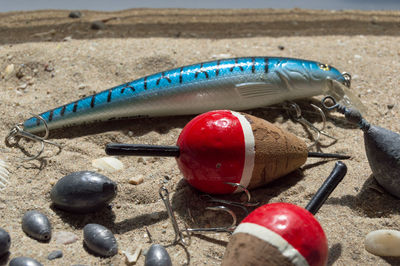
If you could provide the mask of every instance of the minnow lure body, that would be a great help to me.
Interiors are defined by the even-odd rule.
[[[127,118],[195,114],[217,109],[243,110],[265,106],[299,98],[304,98],[322,94],[328,90],[328,80],[334,80],[349,86],[349,81],[336,69],[327,65],[312,61],[288,58],[268,57],[248,57],[242,58],[225,59],[186,66],[151,75],[126,83],[45,112],[39,115],[47,123],[49,130],[94,122]],[[44,131],[44,123],[36,117],[32,117],[23,123],[24,130],[33,133]]]

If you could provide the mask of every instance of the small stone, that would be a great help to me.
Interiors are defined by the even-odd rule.
[[[136,185],[143,183],[144,179],[142,175],[138,175],[140,176],[131,177],[128,182],[131,184]]]
[[[68,36],[64,38],[63,41],[66,42],[71,41],[72,40],[72,36]]]
[[[280,45],[278,47],[279,50],[284,50],[286,48],[284,46]]]
[[[26,84],[28,83],[23,83],[25,84],[22,84],[16,88],[19,90],[23,90],[26,89],[28,85]]]
[[[393,109],[395,105],[396,104],[388,104],[387,107],[389,110]]]
[[[82,90],[86,88],[86,85],[82,83],[83,84],[79,84],[78,87],[78,89]]]
[[[98,30],[105,29],[106,25],[105,26],[104,22],[100,21],[95,21],[91,23],[91,29],[96,30]]]
[[[354,57],[356,59],[362,59],[362,56],[361,56],[357,54],[355,54]]]
[[[365,249],[369,252],[375,255],[380,256],[400,256],[400,231],[394,230],[377,230],[372,232],[371,232],[366,236],[365,243]]]
[[[50,260],[59,259],[57,258],[62,258],[63,254],[61,250],[57,250],[52,252],[48,255],[47,259]]]
[[[54,67],[50,66],[52,65],[46,64],[44,69],[46,72],[50,72],[54,71]]]
[[[66,245],[71,244],[77,241],[78,240],[78,236],[71,232],[63,231],[59,231],[54,233],[53,238],[56,243],[57,244],[61,244]]]
[[[124,166],[122,162],[116,158],[112,157],[101,157],[103,158],[99,158],[92,161],[92,166],[98,169],[100,169],[105,171],[112,172],[118,171],[124,169]]]
[[[12,74],[14,70],[14,64],[11,64],[7,66],[4,71],[4,79],[8,79]]]
[[[80,18],[82,15],[80,11],[72,11],[69,13],[69,17],[72,18]]]
[[[126,251],[122,251],[122,252],[125,256],[126,257],[126,261],[130,264],[136,263],[140,255],[142,248],[142,246],[140,246],[135,250],[134,254],[130,254],[132,253]]]

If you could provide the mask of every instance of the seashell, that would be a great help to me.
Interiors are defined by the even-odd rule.
[[[0,191],[4,189],[9,182],[8,180],[9,172],[7,169],[8,168],[8,164],[4,161],[0,159]]]
[[[119,160],[113,157],[101,157],[103,158],[99,158],[92,161],[92,166],[98,169],[100,169],[109,172],[113,172],[118,171],[124,169],[124,167],[123,163]]]
[[[146,255],[145,262],[145,266],[172,266],[171,258],[165,248],[161,245],[157,244],[153,244],[148,251]]]
[[[63,210],[78,213],[87,213],[96,211],[104,207],[116,197],[117,185],[107,177],[98,173],[89,171],[81,171],[79,172],[74,172],[61,178],[53,187],[50,193],[51,199],[55,206]]]
[[[130,252],[126,251],[122,251],[123,254],[125,255],[127,263],[131,264],[136,263],[140,255],[142,248],[142,246],[139,246],[132,255]]]
[[[1,257],[8,252],[11,244],[11,239],[9,234],[4,229],[0,228],[0,257]]]
[[[34,259],[27,257],[26,257],[23,256],[14,258],[9,262],[9,266],[43,266],[43,265]]]
[[[22,228],[25,233],[32,238],[41,241],[49,241],[51,238],[51,226],[47,216],[37,211],[33,210],[25,213],[22,219]]]
[[[375,255],[380,256],[400,256],[400,231],[394,230],[389,230],[383,229],[385,230],[378,230],[368,233],[365,240],[365,249],[369,252]]]
[[[117,242],[113,234],[110,230],[103,226],[98,224],[88,224],[83,228],[84,238],[84,242],[89,250],[98,255],[106,257],[114,256],[118,251],[118,247]]]

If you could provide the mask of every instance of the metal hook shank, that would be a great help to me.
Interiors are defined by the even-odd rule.
[[[224,206],[218,206],[214,207],[208,207],[205,209],[219,211],[224,211],[230,214],[232,218],[232,223],[230,226],[226,227],[203,228],[187,228],[186,231],[194,233],[203,232],[201,233],[218,232],[227,232],[231,233],[235,230],[237,221],[237,218],[234,212],[228,208]]]

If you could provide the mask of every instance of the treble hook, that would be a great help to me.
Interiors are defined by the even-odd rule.
[[[33,134],[23,130],[23,126],[22,124],[18,124],[13,127],[8,134],[5,139],[5,144],[10,147],[16,145],[17,141],[16,141],[12,144],[11,141],[15,140],[16,137],[23,137],[31,140],[36,141],[41,143],[41,147],[39,151],[36,155],[29,157],[23,158],[19,158],[23,161],[30,161],[36,159],[43,153],[44,149],[44,144],[50,144],[55,146],[61,149],[62,147],[60,144],[47,140],[49,133],[47,122],[40,116],[32,114],[33,117],[35,117],[43,122],[45,129],[45,135],[42,137]]]
[[[167,189],[163,185],[159,190],[159,194],[165,205],[168,214],[174,229],[175,235],[174,243],[182,242],[181,243],[186,246],[189,246],[191,241],[190,235],[188,232],[187,235],[188,241],[186,241],[184,236],[178,225],[169,200],[169,193]]]
[[[232,218],[232,223],[230,226],[226,227],[203,228],[188,228],[185,230],[192,233],[196,233],[203,232],[201,233],[220,232],[225,232],[232,233],[236,228],[237,218],[234,212],[228,208],[224,206],[216,206],[214,207],[207,207],[206,209],[210,210],[221,211],[221,210],[226,212],[230,214]]]
[[[245,193],[247,197],[247,201],[243,203],[241,202],[232,201],[215,198],[208,194],[204,194],[200,197],[207,198],[208,203],[209,202],[213,202],[220,203],[233,206],[242,208],[248,215],[248,211],[246,207],[251,207],[258,206],[260,202],[251,202],[251,195],[247,188],[240,184],[238,183],[226,182],[224,183],[241,189]]]
[[[312,147],[317,144],[320,138],[320,135],[323,135],[334,140],[338,139],[330,135],[324,131],[326,124],[326,118],[325,114],[320,107],[317,106],[313,104],[309,104],[317,111],[318,111],[322,119],[323,124],[321,128],[318,128],[315,126],[310,122],[303,117],[302,114],[301,110],[298,104],[294,103],[290,103],[289,108],[289,114],[292,116],[294,120],[300,123],[316,132],[317,136],[314,140],[313,144],[311,144],[308,148]],[[293,110],[294,112],[296,114],[293,114]]]
[[[180,230],[171,206],[169,199],[169,192],[163,185],[159,190],[159,194],[165,205],[172,224],[175,232],[175,238],[173,243],[181,242],[184,246],[189,246],[191,242],[191,233],[197,233],[201,232],[205,233],[216,232],[226,232],[231,233],[236,229],[237,218],[234,212],[228,208],[224,206],[207,207],[206,209],[211,210],[220,211],[224,211],[230,214],[233,220],[231,225],[227,227],[202,228],[187,228],[186,227],[184,231]],[[183,235],[183,231],[187,232],[186,233],[187,241],[185,240],[185,236]]]

